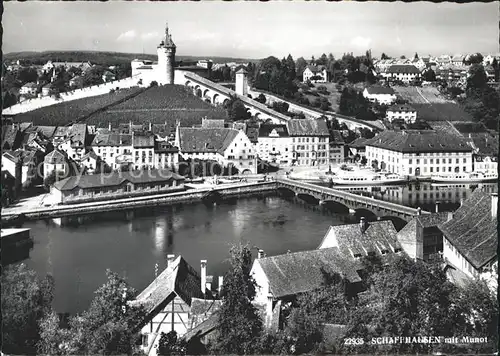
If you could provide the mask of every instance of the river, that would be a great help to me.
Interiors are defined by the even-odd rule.
[[[356,222],[356,216],[328,210],[324,207],[309,205],[297,198],[286,199],[276,196],[230,199],[216,205],[186,204],[134,211],[132,215],[124,212],[106,213],[69,218],[26,222],[23,227],[31,228],[34,245],[29,258],[23,261],[40,275],[52,274],[56,284],[54,306],[57,312],[74,314],[88,308],[94,292],[105,280],[105,270],[109,269],[126,277],[131,285],[140,292],[154,279],[156,263],[160,272],[164,269],[167,254],[182,255],[198,272],[202,258],[208,260],[207,273],[214,276],[214,281],[227,270],[230,244],[242,242],[262,249],[269,255],[313,249],[317,247],[330,226]],[[428,210],[434,211],[435,202],[440,201],[440,210],[455,210],[460,204],[460,199],[466,199],[476,186],[438,187],[425,183],[394,187],[358,187],[349,191]],[[482,186],[491,191],[497,191],[497,184]]]

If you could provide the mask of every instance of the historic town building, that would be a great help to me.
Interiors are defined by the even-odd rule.
[[[366,150],[366,157],[370,166],[376,166],[380,169],[401,175],[416,176],[428,176],[452,173],[472,172],[472,149],[463,138],[428,130],[410,130],[406,131],[385,131],[365,142]]]
[[[389,87],[386,87],[375,85],[364,89],[363,94],[364,97],[371,102],[376,103],[383,105],[390,105],[395,102],[397,98],[395,93],[393,89]]]

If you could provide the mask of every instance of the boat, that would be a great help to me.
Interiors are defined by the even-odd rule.
[[[473,183],[490,182],[494,182],[498,181],[498,172],[473,172],[471,173],[463,173],[449,174],[435,175],[431,176],[431,181],[438,183]]]
[[[328,178],[327,182],[331,182],[335,185],[345,185],[349,186],[356,185],[363,185],[367,186],[374,185],[390,185],[406,183],[408,182],[408,177],[399,175],[394,173],[376,173],[378,174],[358,176],[356,175],[351,175],[333,176]]]

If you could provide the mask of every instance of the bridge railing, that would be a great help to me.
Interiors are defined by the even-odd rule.
[[[344,199],[351,200],[361,203],[375,205],[379,206],[383,208],[389,209],[411,215],[417,215],[419,210],[417,209],[394,203],[376,199],[363,196],[330,188],[323,187],[308,183],[287,179],[282,178],[278,178],[277,181],[282,184],[289,185],[306,189],[322,194],[331,194]],[[429,214],[431,213],[426,211],[420,210],[421,214]]]

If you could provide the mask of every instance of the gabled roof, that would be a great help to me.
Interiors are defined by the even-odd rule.
[[[155,152],[158,153],[176,153],[179,151],[178,147],[173,146],[173,145],[168,142],[162,141],[156,141]]]
[[[4,157],[10,160],[15,163],[19,162],[20,159],[22,159],[22,164],[25,166],[29,165],[34,159],[36,155],[37,150],[17,150],[15,151],[4,151],[2,157]]]
[[[201,290],[201,279],[197,272],[186,262],[182,256],[178,256],[154,281],[139,294],[131,304],[144,306],[148,314],[158,312],[162,306],[168,303],[177,294],[186,304],[191,306],[192,302],[192,298],[203,298],[203,294]]]
[[[7,144],[9,149],[15,149],[20,140],[21,136],[21,132],[20,131],[17,127],[13,127],[10,125],[6,126],[2,126],[2,148],[4,148]]]
[[[73,124],[69,132],[69,137],[71,141],[72,146],[84,146],[85,144],[86,139],[87,135],[87,125],[85,124]]]
[[[271,136],[274,137],[289,137],[288,131],[287,129],[287,125],[281,124],[276,125],[274,124],[261,124],[259,130],[259,137],[272,137],[269,135],[274,134],[278,135],[276,136]]]
[[[386,72],[389,73],[401,73],[418,74],[420,73],[419,69],[413,65],[399,64],[401,65],[391,65],[391,66],[387,68]]]
[[[341,133],[339,130],[332,130],[331,132],[331,136],[330,143],[333,144],[345,144],[345,142]]]
[[[191,303],[189,329],[192,329],[206,320],[213,314],[217,312],[221,305],[221,300],[208,299],[192,298]]]
[[[395,93],[393,89],[389,87],[387,87],[376,85],[372,85],[374,86],[367,87],[366,89],[369,94],[375,95],[379,95],[383,94],[388,95],[395,95]]]
[[[327,248],[323,249],[293,253],[261,258],[254,261],[260,265],[269,282],[270,291],[276,299],[277,298],[294,295],[317,289],[324,285],[325,279],[323,271],[329,273],[339,273],[351,283],[360,282],[361,279],[357,271],[361,269],[358,261],[344,257],[338,248]]]
[[[153,148],[154,146],[155,138],[153,134],[151,133],[134,133],[132,141],[134,149],[135,148]]]
[[[179,127],[180,151],[183,152],[211,152],[223,154],[225,151],[238,135],[239,131],[237,130],[226,128],[187,128]]]
[[[92,150],[89,151],[89,152],[82,156],[81,161],[83,161],[88,158],[95,160],[98,160],[99,156]]]
[[[313,65],[309,65],[306,67],[314,73],[314,74],[319,73],[320,73],[324,70],[327,69],[323,66],[317,66]]]
[[[21,87],[26,88],[36,88],[37,84],[36,86],[36,83],[32,82],[30,82],[25,84]]]
[[[46,155],[44,159],[44,163],[49,164],[63,164],[66,162],[66,158],[64,154],[57,150],[53,150],[53,151]]]
[[[471,152],[472,149],[463,138],[444,133],[440,133],[430,130],[421,130],[393,131],[386,130],[380,133],[376,136],[366,141],[366,146],[376,147],[390,150],[400,152]]]
[[[224,128],[225,122],[225,120],[223,119],[209,119],[203,118],[202,121],[202,128]]]
[[[354,148],[365,148],[366,146],[366,142],[367,142],[370,140],[365,138],[360,137],[348,144],[348,146]]]
[[[312,136],[316,137],[319,136],[329,136],[328,128],[325,120],[319,119],[314,120],[302,119],[292,119],[287,122],[287,126],[288,132],[290,136]]]
[[[477,189],[471,195],[454,214],[452,219],[439,226],[446,238],[477,270],[497,256],[497,246],[498,242],[497,229],[497,219],[492,217],[492,195]]]
[[[68,136],[69,135],[71,131],[71,127],[67,126],[58,126],[55,131],[53,136],[60,137],[64,136]]]
[[[132,134],[124,134],[114,133],[104,134],[98,133],[94,138],[90,146],[132,146]]]
[[[159,182],[167,181],[172,179],[177,180],[184,180],[184,177],[165,169],[152,169],[154,170],[125,172],[115,171],[108,174],[96,174],[90,175],[72,176],[59,181],[54,184],[55,188],[62,191],[68,191],[78,187],[83,189],[104,187],[111,186],[118,186],[127,181],[136,184],[140,183]]]
[[[389,111],[394,112],[416,112],[416,109],[407,104],[395,104],[397,105],[393,105],[387,109],[388,113]]]
[[[371,253],[381,255],[383,250],[385,253],[394,252],[395,249],[402,249],[396,237],[397,232],[392,221],[376,221],[374,222],[365,222],[366,230],[362,231],[359,224],[352,224],[331,226],[319,246],[320,249],[338,246],[339,250],[346,256],[352,256],[357,254],[364,255]]]

